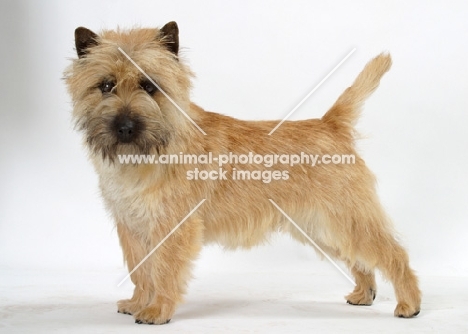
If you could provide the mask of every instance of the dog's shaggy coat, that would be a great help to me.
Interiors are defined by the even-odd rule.
[[[356,288],[347,298],[348,303],[356,305],[371,305],[376,295],[374,269],[378,269],[393,283],[398,303],[394,313],[398,317],[411,317],[419,314],[421,297],[416,276],[410,268],[407,254],[394,238],[395,234],[376,194],[374,177],[356,151],[354,127],[364,101],[377,87],[382,76],[391,66],[391,56],[382,54],[371,60],[353,83],[322,118],[299,121],[285,121],[270,137],[269,133],[279,121],[245,121],[204,110],[190,101],[191,70],[178,58],[178,27],[173,21],[159,29],[143,29],[104,31],[98,35],[85,28],[78,28],[75,33],[78,57],[64,73],[73,102],[73,116],[78,128],[83,132],[90,157],[99,176],[99,184],[106,206],[114,218],[126,262],[130,271],[202,200],[207,199],[131,276],[135,288],[133,298],[118,302],[118,312],[134,315],[137,323],[164,324],[171,319],[185,292],[192,263],[204,243],[216,242],[232,249],[257,245],[275,231],[287,232],[302,243],[308,242],[268,200],[273,200],[321,247],[330,255],[347,263],[356,280]],[[218,164],[120,164],[117,158],[122,154],[181,154],[200,155],[212,152],[213,156],[224,154],[302,154],[347,154],[356,156],[354,164],[286,165],[273,166],[287,172],[288,179],[265,183],[260,180],[187,180],[187,172],[191,170],[219,170]],[[119,50],[120,46],[208,135],[203,135]],[[222,166],[229,176],[235,170],[269,170],[264,164],[232,164]]]

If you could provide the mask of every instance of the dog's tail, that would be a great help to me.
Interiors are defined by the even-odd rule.
[[[358,76],[352,85],[344,91],[327,113],[323,116],[322,120],[334,126],[339,131],[343,131],[352,132],[355,123],[360,114],[360,110],[364,102],[375,90],[378,86],[381,78],[390,68],[392,63],[390,55],[382,53],[369,62]]]

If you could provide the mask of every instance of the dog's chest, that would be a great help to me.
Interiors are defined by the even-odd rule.
[[[160,221],[164,216],[165,211],[160,197],[158,192],[150,191],[149,183],[135,177],[126,177],[113,170],[100,172],[100,189],[107,208],[113,215],[118,223],[123,223],[130,227],[141,228],[145,228]]]

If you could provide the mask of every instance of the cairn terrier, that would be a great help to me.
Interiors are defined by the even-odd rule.
[[[376,296],[375,269],[379,269],[394,286],[397,302],[394,316],[407,318],[415,316],[420,312],[421,295],[417,278],[409,265],[408,255],[395,239],[395,233],[377,197],[374,177],[356,151],[354,127],[365,99],[376,89],[382,76],[391,66],[390,55],[381,54],[369,62],[351,86],[347,88],[322,118],[285,122],[269,135],[279,121],[245,121],[204,110],[190,101],[190,93],[192,73],[179,56],[178,25],[171,21],[159,29],[107,30],[97,34],[81,26],[75,30],[75,43],[78,57],[65,72],[65,78],[73,103],[73,117],[78,129],[82,131],[91,160],[98,174],[100,189],[106,206],[114,219],[128,270],[132,271],[159,244],[158,248],[130,275],[135,287],[133,297],[118,302],[118,312],[133,315],[137,323],[164,324],[170,321],[185,292],[192,265],[204,243],[215,242],[231,249],[252,247],[263,242],[275,231],[287,232],[301,243],[310,243],[289,218],[329,255],[346,263],[355,278],[356,287],[346,298],[348,303],[354,305],[371,305]],[[193,156],[230,157],[221,165],[217,159],[184,163],[121,163],[120,157],[130,155],[148,155],[157,159],[186,155]],[[304,163],[307,152],[323,157],[339,153],[355,157],[354,163],[344,164],[318,163],[314,165]],[[259,157],[275,157],[275,165],[245,161],[245,157],[253,158]],[[292,164],[292,156],[301,158],[301,163]]]

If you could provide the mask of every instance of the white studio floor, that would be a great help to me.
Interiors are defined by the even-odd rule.
[[[126,273],[124,268],[104,269],[92,271],[74,270],[22,270],[9,267],[0,267],[0,333],[206,333],[361,333],[365,332],[374,333],[468,333],[468,282],[466,277],[419,277],[424,295],[421,314],[416,319],[401,319],[392,317],[396,303],[390,283],[379,281],[378,295],[373,306],[363,307],[347,305],[342,297],[353,288],[346,279],[332,272],[320,273],[315,269],[300,271],[273,269],[269,271],[258,272],[196,271],[184,304],[180,306],[170,324],[162,326],[135,324],[131,316],[116,313],[116,300],[131,297],[132,285],[128,281],[118,289],[117,284]]]

